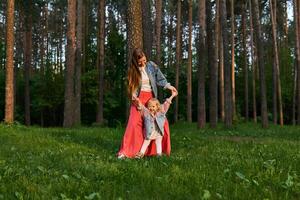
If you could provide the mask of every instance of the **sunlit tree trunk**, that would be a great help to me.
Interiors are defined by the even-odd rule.
[[[231,46],[231,72],[232,90],[232,100],[233,118],[236,118],[236,105],[235,88],[235,39],[234,41],[235,33],[235,24],[234,7],[234,0],[230,0],[231,10]]]
[[[224,0],[220,0],[220,15],[222,34],[223,43],[224,63],[224,94],[225,114],[225,126],[227,127],[231,127],[233,119],[232,120],[233,115],[232,102],[232,82],[231,78],[232,76],[231,69],[232,69],[229,61],[230,59],[228,44],[227,22],[226,17],[227,19],[226,5],[226,1]]]
[[[252,0],[253,13],[254,31],[255,29],[257,51],[258,57],[259,74],[260,78],[260,87],[261,107],[261,113],[262,125],[264,128],[268,127],[267,105],[266,88],[265,74],[264,61],[263,52],[264,54],[263,43],[262,32],[261,27],[259,13],[258,0]]]
[[[99,21],[98,38],[98,50],[97,65],[99,81],[98,106],[97,118],[96,119],[97,123],[102,124],[103,122],[103,117],[104,91],[104,50],[105,44],[104,46],[105,38],[105,0],[99,0],[99,4],[98,17]]]
[[[128,3],[128,39],[129,53],[128,58],[131,58],[131,54],[134,48],[143,48],[143,40],[142,21],[142,15],[141,4],[141,0],[129,0]]]
[[[76,44],[75,40],[76,30],[76,1],[72,0],[68,0],[68,14],[67,21],[68,19],[67,38],[67,46],[66,63],[65,84],[65,98],[64,115],[64,119],[63,126],[66,127],[70,127],[74,125],[74,119],[73,121],[74,113],[74,82],[75,60]]]
[[[176,67],[175,82],[175,86],[178,90],[179,88],[179,74],[180,74],[179,70],[181,63],[181,43],[182,37],[181,32],[182,27],[181,22],[181,0],[178,0],[177,3],[177,14],[176,33]],[[178,120],[178,110],[179,106],[178,95],[175,99],[175,106],[174,117],[174,121],[177,122]]]
[[[222,30],[220,24],[219,26],[220,31],[219,36],[219,73],[219,110],[221,121],[224,122],[225,120],[225,115],[224,92],[224,52],[223,45]],[[220,15],[219,17],[219,25],[220,23]],[[219,12],[220,10],[220,5],[219,7]],[[218,2],[220,2],[219,0]]]
[[[5,117],[4,121],[9,124],[13,123],[14,119],[14,65],[13,61],[14,57],[14,0],[7,0],[7,4],[6,23],[6,75],[5,96]]]

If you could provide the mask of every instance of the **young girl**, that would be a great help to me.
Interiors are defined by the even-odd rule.
[[[136,99],[138,103],[138,109],[140,110],[144,120],[144,141],[142,146],[140,150],[136,155],[135,158],[140,158],[144,157],[146,151],[151,141],[155,140],[157,157],[162,155],[162,138],[164,134],[164,125],[166,118],[166,113],[168,110],[170,106],[172,100],[176,95],[177,97],[177,92],[172,92],[172,96],[170,97],[161,105],[159,101],[155,98],[150,99],[147,104],[147,108],[141,103],[137,97],[134,97],[135,101]]]

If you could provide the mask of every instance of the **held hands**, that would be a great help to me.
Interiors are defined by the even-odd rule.
[[[178,93],[177,89],[173,86],[170,85],[168,88],[170,90],[171,90],[173,96],[173,93],[176,93],[175,97]]]
[[[168,98],[168,101],[171,102],[173,98],[177,96],[178,94],[178,93],[175,87],[171,86],[173,89],[170,91],[172,91],[172,95]]]
[[[135,106],[137,106],[138,109],[142,108],[141,107],[141,103],[139,99],[136,95],[132,95],[132,101]]]

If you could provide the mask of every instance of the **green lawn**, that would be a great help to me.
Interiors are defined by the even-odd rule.
[[[300,199],[300,127],[287,126],[283,128],[276,126],[272,126],[268,129],[261,129],[260,125],[250,124],[238,125],[230,130],[225,130],[221,124],[216,130],[211,129],[197,130],[195,124],[185,124],[181,123],[170,127],[171,131],[172,153],[170,157],[157,158],[153,157],[140,160],[118,160],[115,156],[120,144],[124,130],[120,129],[98,128],[79,128],[73,129],[51,128],[47,129],[0,125],[0,199]]]

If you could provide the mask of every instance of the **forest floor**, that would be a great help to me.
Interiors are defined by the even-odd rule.
[[[260,125],[251,123],[237,125],[228,131],[221,124],[215,129],[206,128],[201,130],[196,129],[196,124],[180,123],[171,126],[171,134],[172,152],[170,157],[148,157],[140,160],[132,159],[119,160],[115,156],[117,152],[124,132],[123,128],[80,127],[71,129],[28,127],[17,125],[12,126],[0,125],[0,199],[300,199],[300,127],[287,126],[283,127],[271,126],[267,129],[262,129]]]

